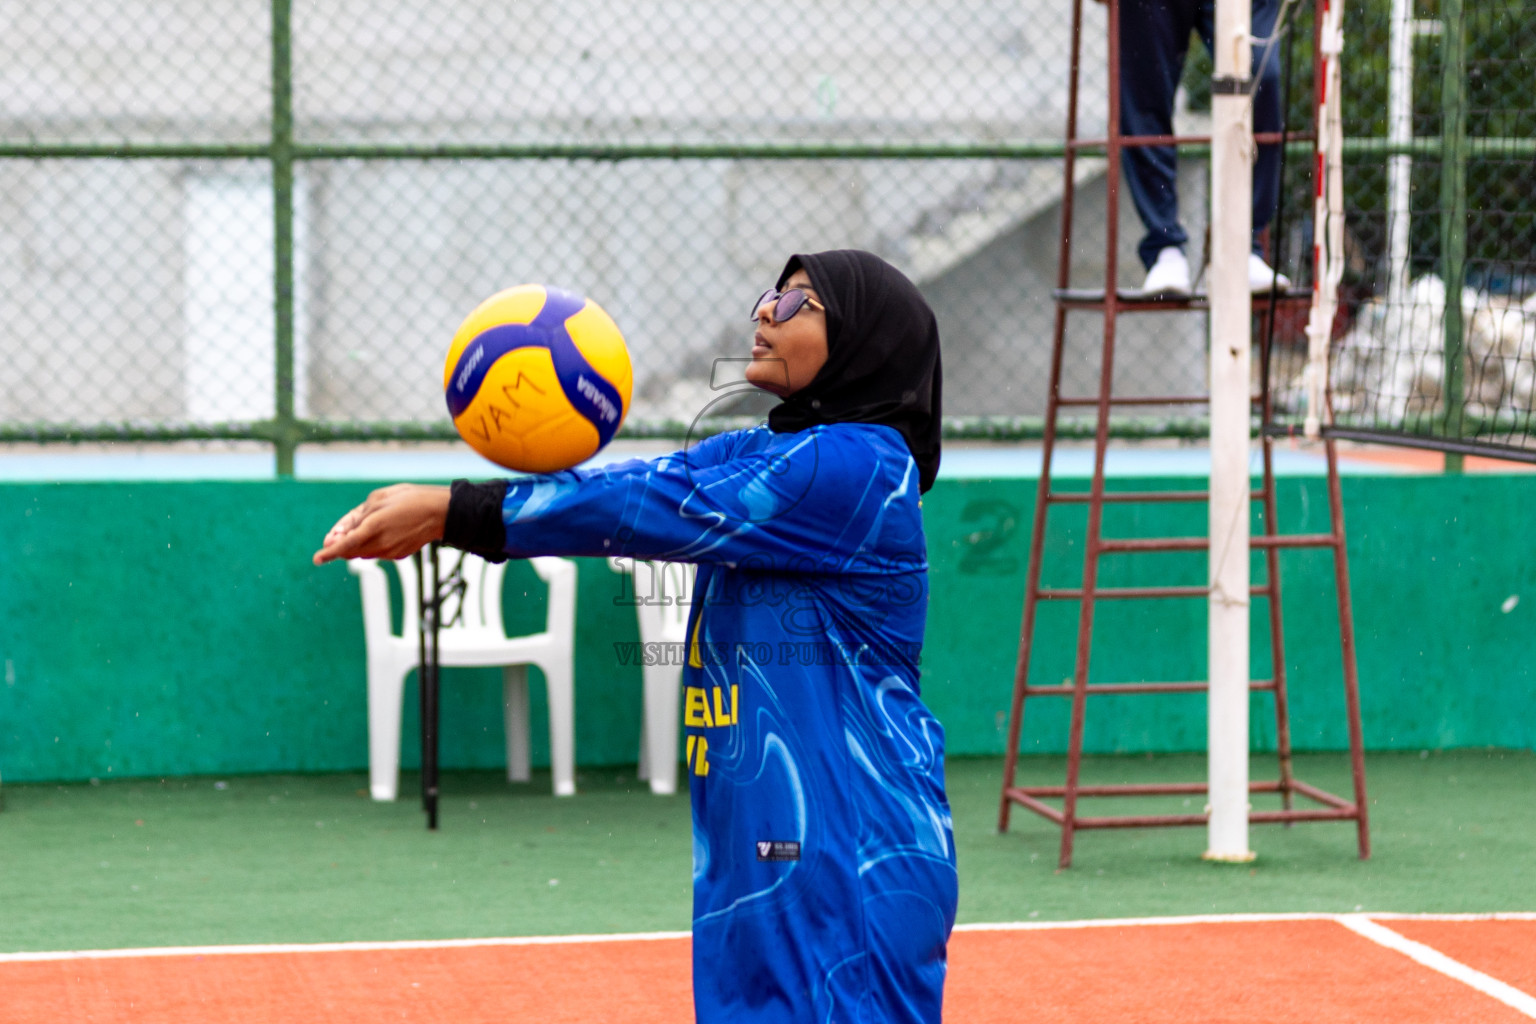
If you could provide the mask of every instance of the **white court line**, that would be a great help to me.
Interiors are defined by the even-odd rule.
[[[954,927],[954,932],[1023,931],[1137,927],[1147,926],[1282,922],[1295,921],[1335,921],[1340,915],[1320,912],[1297,912],[1293,913],[1250,913],[1109,919],[1092,919],[1072,921],[1041,921],[961,924]]]
[[[1493,921],[1536,921],[1536,912],[1447,913],[1392,913],[1388,912],[1357,915],[1378,920],[1408,920],[1462,922]]]
[[[0,963],[151,957],[189,957],[256,954],[311,953],[501,947],[686,939],[691,937],[691,932],[653,932],[642,933],[461,939],[297,944],[234,945],[8,953],[0,955]]]
[[[1536,921],[1536,912],[1496,912],[1451,914],[1380,912],[1359,912],[1352,914],[1320,912],[1283,912],[1279,913],[1248,913],[1105,919],[1091,919],[1072,921],[1038,921],[960,924],[955,926],[955,932],[984,931],[1014,931],[1169,925],[1284,922],[1291,921],[1341,921],[1347,917],[1400,920],[1449,921]]]
[[[691,937],[690,931],[675,932],[421,940],[295,944],[259,944],[0,953],[0,963],[123,958],[409,950],[516,946],[678,939]],[[1055,930],[1175,925],[1316,920],[1336,920],[1338,915],[1322,913],[1280,913],[1272,914],[1244,914],[1032,922],[979,923],[956,925],[955,932]]]
[[[409,950],[521,946],[685,939],[692,935],[686,931],[581,935],[296,944],[233,945],[0,953],[0,963],[122,958]],[[1048,921],[969,923],[955,926],[954,932],[1004,932],[1244,923],[1269,923],[1299,921],[1329,921],[1345,924],[1352,919],[1432,920],[1438,921],[1536,920],[1536,912],[1461,914],[1413,914],[1381,912],[1350,914],[1298,912],[1294,913],[1252,913]]]
[[[1461,982],[1491,997],[1532,1018],[1536,1018],[1536,998],[1524,992],[1449,957],[1431,947],[1407,938],[1361,914],[1338,915],[1339,923],[1367,939],[1402,953],[1422,965]]]

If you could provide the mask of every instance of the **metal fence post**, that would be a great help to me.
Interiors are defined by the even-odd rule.
[[[1446,295],[1444,318],[1444,372],[1443,433],[1452,439],[1463,435],[1465,407],[1463,359],[1465,328],[1461,297],[1465,279],[1467,212],[1466,181],[1466,89],[1465,30],[1462,0],[1441,0],[1442,27],[1441,52],[1442,163],[1440,193],[1440,221],[1443,277]],[[1448,452],[1445,457],[1446,472],[1461,472],[1465,456]]]
[[[274,225],[275,407],[271,433],[278,476],[291,477],[294,471],[294,456],[300,431],[294,415],[294,288],[293,209],[294,164],[291,45],[291,0],[272,0],[272,114],[270,155],[272,171]]]

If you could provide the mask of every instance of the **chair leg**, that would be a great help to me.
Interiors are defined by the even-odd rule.
[[[648,780],[652,777],[648,749],[648,742],[647,729],[642,728],[639,743],[636,778],[641,781]]]
[[[547,686],[550,730],[550,754],[554,794],[558,796],[570,796],[576,793],[574,765],[574,689],[570,663],[566,661],[557,665],[541,664]]]
[[[391,663],[369,663],[368,671],[369,789],[374,801],[394,801],[398,791],[399,758],[404,680],[410,668]]]
[[[676,793],[678,765],[677,751],[680,707],[681,668],[675,666],[657,665],[644,668],[644,727],[642,731],[642,750],[648,754],[648,777],[653,795],[670,795]]]
[[[526,782],[531,778],[530,751],[530,722],[527,665],[503,666],[503,690],[504,718],[507,752],[507,775],[509,781]]]

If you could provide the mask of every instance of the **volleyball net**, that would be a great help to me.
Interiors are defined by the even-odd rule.
[[[1411,0],[1351,4],[1347,17],[1319,32],[1324,89],[1310,228],[1314,259],[1314,298],[1303,341],[1294,334],[1275,345],[1270,370],[1279,410],[1279,428],[1342,438],[1536,461],[1536,166],[1536,76],[1525,58],[1536,44],[1536,10],[1512,0],[1475,4],[1443,0],[1434,18],[1422,18]],[[1373,65],[1384,65],[1385,74],[1364,74]]]

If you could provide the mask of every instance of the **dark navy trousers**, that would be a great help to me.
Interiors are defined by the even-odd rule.
[[[1175,92],[1183,72],[1191,31],[1197,31],[1209,51],[1213,46],[1214,0],[1120,0],[1121,94],[1120,128],[1123,135],[1171,135]],[[1176,186],[1176,150],[1172,147],[1139,147],[1122,150],[1123,177],[1147,232],[1137,251],[1149,269],[1163,248],[1185,246],[1189,237],[1179,222]],[[1253,76],[1260,82],[1254,102],[1254,132],[1278,132],[1281,123],[1280,46],[1271,47],[1268,60],[1260,67],[1264,46],[1260,44],[1253,49]],[[1259,238],[1274,216],[1279,192],[1280,146],[1259,145],[1253,180],[1254,252],[1260,252]],[[1252,0],[1250,33],[1257,38],[1271,35],[1281,0]]]

